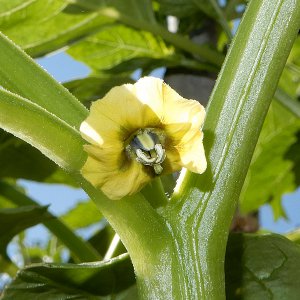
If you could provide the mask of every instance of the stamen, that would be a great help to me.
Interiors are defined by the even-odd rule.
[[[153,167],[156,174],[159,175],[162,173],[163,169],[161,165],[159,164],[154,164]]]
[[[162,146],[161,144],[157,144],[156,143],[155,148],[157,155],[156,163],[159,164],[163,162],[166,157],[165,151]]]
[[[154,157],[149,157],[140,149],[136,149],[137,160],[142,163],[146,165],[151,165],[155,162],[156,158]]]
[[[155,174],[160,175],[163,170],[162,164],[166,157],[165,151],[156,133],[152,131],[148,128],[143,130],[139,130],[130,143],[130,146],[127,148],[134,150],[136,156],[136,160],[141,163],[147,166],[152,166],[154,170]]]

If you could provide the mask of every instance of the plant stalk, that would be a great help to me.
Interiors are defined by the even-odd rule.
[[[187,172],[170,203],[159,212],[167,226],[171,240],[164,241],[172,255],[161,261],[157,269],[170,270],[169,277],[161,275],[160,281],[141,278],[137,272],[138,283],[141,299],[225,299],[225,287],[224,264],[227,239],[230,225],[243,184],[262,125],[277,86],[278,81],[300,26],[300,0],[281,0],[271,1],[252,0],[249,5],[232,44],[211,97],[207,110],[207,116],[204,127],[204,143],[208,160],[208,170],[201,176]],[[152,290],[166,291],[155,298],[150,294]]]

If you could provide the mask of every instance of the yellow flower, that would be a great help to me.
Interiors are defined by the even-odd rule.
[[[89,116],[81,125],[80,130],[83,138],[91,144],[85,146],[85,150],[88,154],[87,160],[81,171],[83,176],[93,185],[101,190],[111,199],[117,199],[136,193],[156,176],[171,173],[179,170],[184,167],[195,173],[203,173],[206,168],[206,161],[202,142],[203,136],[201,129],[205,115],[204,107],[194,100],[187,100],[182,97],[160,79],[145,76],[134,84],[127,84],[113,88],[101,99],[92,104]]]

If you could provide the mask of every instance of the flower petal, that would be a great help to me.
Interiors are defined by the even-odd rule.
[[[91,107],[89,116],[82,124],[80,129],[83,137],[89,142],[95,145],[101,145],[106,142],[110,143],[111,142],[117,140],[125,141],[132,133],[140,128],[151,127],[156,127],[160,125],[160,120],[153,110],[139,97],[142,96],[140,90],[135,85],[127,84],[126,85],[118,86],[113,88],[100,100],[94,102]]]
[[[103,162],[98,160],[93,157],[89,156],[85,164],[82,169],[82,174],[90,183],[96,187],[101,189],[104,194],[109,198],[113,200],[117,200],[122,198],[128,195],[131,195],[139,191],[146,184],[151,180],[151,176],[144,170],[142,165],[134,161],[128,164],[125,169],[112,168]]]
[[[122,168],[123,165],[127,163],[126,160],[126,154],[125,154],[121,144],[119,144],[119,147],[101,147],[93,145],[84,145],[84,149],[89,155],[90,156],[96,160],[102,163],[102,166],[106,169],[115,170],[113,169],[118,169]]]
[[[148,106],[157,116],[160,120],[164,118],[163,117],[165,113],[163,103],[163,89],[163,84],[164,84],[163,80],[158,78],[152,77],[144,77],[140,79],[133,85],[134,89],[134,92],[140,102],[144,105]]]
[[[205,113],[204,108],[197,101],[184,99],[160,79],[150,77],[146,77],[141,79],[133,85],[129,84],[116,87],[110,90],[104,98],[93,103],[88,117],[81,125],[81,135],[92,145],[86,145],[85,149],[88,154],[88,158],[82,169],[83,176],[95,186],[103,191],[110,199],[118,199],[137,192],[155,176],[151,166],[146,166],[135,159],[135,154],[126,149],[131,137],[140,129],[148,128],[158,135],[160,142],[166,151],[166,157],[162,164],[164,174],[175,172],[184,167],[196,173],[202,173],[206,168],[206,161],[202,144],[203,134],[200,129],[203,124]]]
[[[191,126],[191,124],[189,123],[178,123],[176,124],[164,124],[163,129],[168,139],[167,138],[167,142],[169,141],[170,144],[175,146],[176,145],[180,144],[184,136],[186,136],[190,130]]]
[[[190,130],[195,129],[200,129],[203,124],[205,116],[205,109],[198,101],[185,99],[186,98],[181,97],[178,93],[165,83],[163,83],[162,89],[162,93],[164,109],[165,113],[163,122],[165,125],[170,124],[185,124],[190,123]]]
[[[181,158],[179,153],[175,147],[171,146],[172,147],[168,147],[165,149],[166,153],[166,158],[162,165],[163,167],[163,172],[162,174],[164,175],[172,173],[179,171],[182,167]]]
[[[207,164],[205,153],[202,140],[203,140],[203,133],[199,131],[190,139],[190,141],[189,142],[179,145],[181,146],[176,147],[179,153],[182,167],[184,167],[193,172],[201,174],[206,170]]]
[[[129,195],[132,195],[138,192],[148,183],[152,180],[152,177],[147,174],[144,169],[145,167],[138,163],[134,161],[126,171],[118,171],[113,177],[109,177],[107,181],[102,185],[101,189],[109,198],[113,200],[117,200]]]

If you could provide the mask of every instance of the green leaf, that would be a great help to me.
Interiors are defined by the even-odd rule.
[[[273,234],[265,235],[250,235],[234,234],[229,237],[229,243],[227,248],[225,269],[226,271],[226,298],[231,300],[240,299],[248,300],[283,299],[295,300],[299,299],[300,287],[297,280],[300,276],[300,247],[282,236]]]
[[[166,15],[172,15],[182,18],[180,17],[185,17],[193,15],[200,11],[204,12],[206,14],[211,17],[216,17],[216,15],[215,11],[210,2],[211,1],[195,0],[157,0],[161,5],[161,11]]]
[[[51,220],[46,219],[45,221],[42,221],[43,225],[49,229],[62,243],[68,247],[71,252],[73,258],[79,262],[92,261],[101,259],[101,257],[93,247],[88,243],[75,234],[72,230],[57,218],[48,212],[47,215]],[[12,203],[21,207],[31,206],[35,206],[39,207],[38,203],[37,203],[19,190],[18,188],[0,180],[0,195],[2,195],[8,200],[12,202]]]
[[[83,140],[78,131],[48,112],[44,109],[26,99],[4,90],[0,90],[0,127],[29,143],[55,162],[60,166],[70,171],[77,172],[80,168],[85,160],[86,155],[83,150]]]
[[[0,66],[0,86],[1,86],[17,94],[30,100],[63,120],[72,126],[78,128],[87,115],[87,111],[82,104],[61,85],[57,82],[18,47],[15,45],[2,34],[0,32]]]
[[[300,246],[300,230],[298,227],[296,230],[289,232],[286,234],[285,235],[287,238]]]
[[[93,261],[102,259],[98,252],[104,256],[114,235],[114,232],[108,224],[89,241],[85,241],[72,232],[62,221],[49,213],[48,212],[46,220],[42,222],[44,226],[48,228],[60,241],[63,244],[71,251],[72,259],[78,262]],[[0,208],[3,208],[3,202],[5,200],[4,207],[12,207],[12,205],[27,206],[31,207],[34,205],[38,206],[38,204],[20,191],[4,182],[0,182]],[[45,255],[52,256],[58,263],[60,259],[60,252],[56,250],[54,254],[53,251],[58,248],[51,246],[45,249],[35,247],[31,248],[26,247],[25,255],[27,263],[40,262]],[[2,258],[0,254],[0,271],[7,272],[14,277],[18,269],[9,259],[5,254]],[[120,242],[120,246],[116,252],[116,255],[127,252],[126,251]],[[84,219],[80,214],[79,219]],[[99,216],[99,211],[97,211],[97,212]],[[53,238],[57,240],[56,237]]]
[[[103,296],[115,295],[123,291],[133,285],[135,281],[133,269],[129,258],[126,254],[107,261],[81,264],[38,264],[27,267],[19,272],[15,280],[4,290],[3,300],[16,299],[47,299],[102,299]]]
[[[142,69],[142,76],[146,75],[158,68],[179,68],[181,67],[185,69],[189,69],[192,71],[194,70],[198,72],[201,71],[208,71],[214,73],[218,72],[219,69],[211,64],[198,62],[195,60],[189,59],[178,53],[173,54],[169,55],[162,58],[138,57],[123,61],[106,72],[110,74],[114,74],[117,76],[125,72],[125,74],[129,72],[130,73],[137,69]]]
[[[0,209],[0,253],[3,255],[6,251],[6,246],[14,236],[26,229],[42,222],[51,219],[47,213],[47,207],[33,206],[25,206],[27,207],[8,208],[4,209]]]
[[[43,180],[44,183],[55,184],[62,184],[71,186],[77,188],[79,187],[78,183],[76,182],[68,172],[57,166],[56,165],[56,170]]]
[[[194,43],[182,36],[176,35],[171,33],[165,28],[156,23],[152,8],[152,4],[150,0],[130,0],[130,2],[121,0],[106,1],[102,0],[71,0],[67,1],[59,0],[54,0],[48,1],[46,6],[44,0],[29,0],[23,5],[17,5],[21,2],[16,2],[15,6],[10,7],[4,4],[3,23],[1,27],[1,13],[0,16],[0,29],[12,39],[19,44],[32,56],[39,56],[68,45],[81,39],[98,30],[102,26],[116,21],[120,21],[125,24],[135,28],[152,32],[155,36],[159,35],[167,41],[188,52],[193,53],[208,60],[211,63],[219,66],[223,59],[223,55],[213,50]],[[10,1],[8,0],[1,0],[4,2]],[[22,22],[22,27],[18,26]],[[90,12],[96,10],[96,12]]]
[[[300,38],[299,35],[294,44],[285,67],[279,83],[280,88],[282,88],[284,92],[294,99],[300,99],[300,44]]]
[[[86,9],[94,11],[95,10],[100,10],[104,8],[112,9],[116,11],[118,15],[123,15],[130,18],[134,20],[139,20],[146,21],[150,23],[155,23],[155,19],[151,0],[129,0],[125,1],[121,0],[108,0],[110,1],[102,0],[67,0],[70,4],[75,4]]]
[[[297,188],[300,183],[297,178],[294,172],[300,167],[300,159],[298,153],[300,153],[300,141],[297,137],[297,133],[300,129],[300,119],[280,104],[277,102],[273,101],[268,113],[253,156],[251,164],[240,197],[240,208],[243,213],[254,211],[267,202],[273,206],[276,219],[284,214],[281,208],[281,200],[283,195],[289,192],[293,192]],[[295,147],[293,155],[287,155],[292,146]]]
[[[297,117],[300,118],[300,101],[297,101],[297,99],[294,99],[281,89],[279,87],[276,91],[275,96],[274,96],[276,100],[289,110]]]
[[[124,75],[124,76],[116,74],[117,75],[102,74],[98,75],[97,75],[81,79],[71,81],[64,83],[64,86],[77,98],[82,102],[88,105],[89,102],[97,100],[103,97],[111,88],[115,86],[120,85],[127,83],[133,83],[133,80],[128,76]]]
[[[141,7],[145,6],[146,1],[142,1],[132,0],[132,5],[130,6],[122,0],[110,1],[104,2],[100,0],[98,4],[94,4],[94,1],[75,1],[70,2],[75,2],[86,8],[97,9],[98,13],[116,20],[130,27],[123,26],[123,30],[117,29],[112,37],[107,36],[103,33],[99,33],[100,37],[100,41],[96,41],[91,38],[87,38],[88,43],[82,42],[94,48],[96,52],[98,42],[98,48],[97,53],[91,53],[89,60],[94,61],[98,60],[99,68],[102,69],[109,68],[109,66],[102,66],[108,60],[107,55],[102,49],[106,49],[106,51],[111,51],[114,55],[110,58],[116,63],[117,61],[130,64],[131,68],[125,68],[126,71],[132,71],[133,68],[141,68],[145,63],[152,64],[158,60],[163,58],[166,63],[170,63],[174,65],[182,65],[186,62],[183,58],[176,55],[172,55],[174,52],[173,48],[166,46],[162,39],[182,50],[192,53],[196,56],[204,59],[204,61],[210,63],[210,68],[201,66],[201,70],[206,69],[210,70],[216,66],[220,66],[224,58],[222,54],[210,48],[206,45],[199,45],[180,35],[169,32],[166,28],[152,20],[141,14]],[[122,3],[126,11],[129,7],[130,12],[126,13],[120,8]],[[189,63],[184,66],[193,68],[193,63]],[[83,56],[87,48],[83,47],[81,51]],[[115,47],[125,50],[121,52],[116,51]],[[195,69],[200,69],[195,61]],[[110,29],[103,27],[102,32]],[[122,26],[116,25],[111,26],[117,28]],[[127,56],[123,57],[127,48]],[[87,64],[91,66],[91,64],[84,60]],[[80,60],[80,57],[74,56]],[[134,62],[139,59],[138,63]]]
[[[4,178],[7,177],[16,179],[21,178],[29,180],[46,182],[49,183],[59,183],[73,186],[77,186],[73,179],[67,173],[46,157],[39,151],[23,141],[0,129],[0,166],[1,164],[0,173],[0,178]]]
[[[47,207],[36,206],[32,205],[25,208],[2,208],[4,207],[8,207],[8,205],[3,205],[3,199],[9,205],[9,200],[4,197],[0,196],[0,273],[2,272],[10,274],[10,276],[15,276],[18,270],[17,266],[11,261],[6,252],[7,246],[14,236],[18,234],[24,230],[28,228],[36,225],[45,220],[51,219],[47,213]]]
[[[13,263],[11,261],[8,257],[2,257],[0,254],[0,274],[2,273],[6,273],[11,276],[9,277],[14,277],[16,274],[18,270],[18,267]],[[3,286],[3,283],[2,284]]]
[[[32,147],[28,144],[8,133],[0,129],[0,166],[1,164],[0,173],[0,177],[21,178],[38,181],[42,181],[53,173],[57,168],[55,164],[43,155],[36,149]]]
[[[78,202],[75,207],[70,210],[64,215],[61,218],[64,223],[68,226],[74,229],[77,229],[89,226],[101,220],[102,216],[101,214],[94,203],[90,200],[86,202]]]
[[[1,9],[0,14],[0,30],[16,43],[20,45],[26,52],[32,56],[37,57],[61,48],[89,34],[98,27],[111,21],[111,19],[94,13],[88,13],[81,10],[71,11],[68,7],[67,1],[57,0],[50,0],[45,2],[44,0],[32,0],[22,1],[0,0]]]
[[[141,58],[158,59],[165,58],[173,54],[172,48],[166,46],[162,39],[148,32],[136,30],[123,25],[113,25],[105,28],[78,43],[71,46],[67,52],[76,59],[82,61],[95,70],[106,70],[116,66],[122,62],[135,58]]]
[[[3,196],[1,192],[0,193],[0,209],[7,208],[12,208],[16,206],[17,205],[12,204],[10,200]]]

